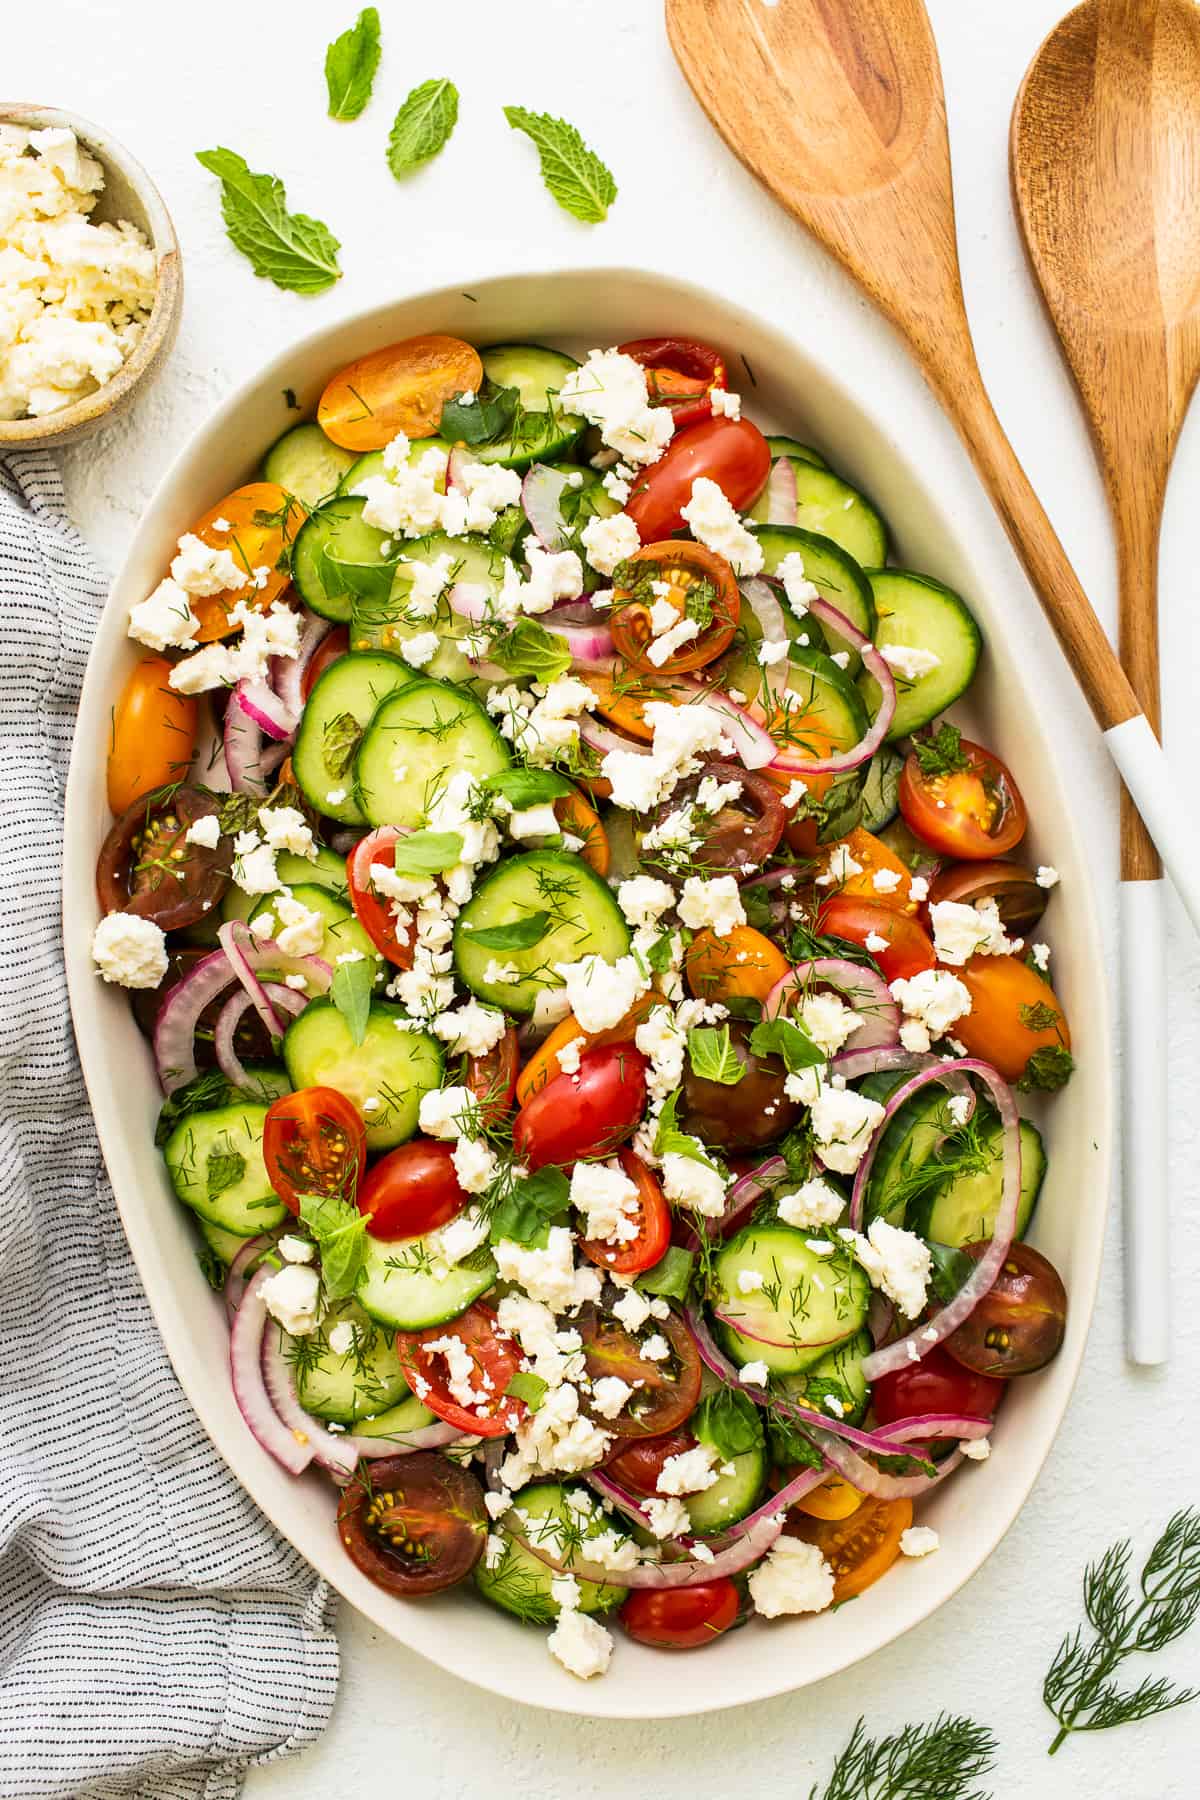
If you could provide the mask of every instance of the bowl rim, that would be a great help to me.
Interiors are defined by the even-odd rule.
[[[121,142],[93,121],[64,109],[0,100],[0,124],[18,124],[30,129],[69,128],[104,167],[115,169],[136,193],[145,210],[149,241],[156,258],[157,284],[149,319],[133,352],[100,388],[54,413],[23,420],[0,421],[0,451],[44,448],[67,441],[122,406],[172,343],[179,324],[182,300],[181,252],[173,221],[159,190],[143,166]]]
[[[595,1689],[605,1684],[557,1683],[547,1671],[548,1692],[531,1693],[499,1668],[466,1671],[449,1656],[397,1628],[396,1601],[373,1586],[342,1556],[333,1533],[316,1549],[300,1553],[386,1635],[466,1681],[507,1699],[586,1717],[665,1718],[690,1716],[786,1694],[852,1667],[907,1633],[945,1605],[982,1567],[1019,1516],[1056,1440],[1080,1370],[1098,1287],[1112,1170],[1113,1071],[1107,1054],[1089,1068],[1098,1113],[1088,1116],[1093,1139],[1089,1171],[1097,1191],[1078,1210],[1079,1266],[1071,1271],[1072,1314],[1083,1318],[1070,1365],[1056,1363],[1058,1398],[1039,1428],[1039,1448],[1015,1482],[1004,1521],[975,1543],[960,1572],[944,1584],[926,1583],[915,1602],[901,1609],[880,1607],[867,1640],[828,1654],[815,1673],[777,1657],[777,1670],[751,1692],[705,1695],[702,1684],[674,1684],[670,1695],[650,1694],[634,1703],[606,1703]],[[802,342],[791,327],[708,284],[685,282],[668,270],[620,265],[545,264],[533,267],[526,260],[369,303],[352,307],[289,342],[230,392],[189,436],[161,477],[145,509],[112,588],[119,592],[176,479],[218,439],[241,407],[286,385],[290,364],[355,328],[368,348],[393,312],[443,306],[464,290],[481,304],[495,287],[579,279],[610,285],[652,283],[664,291],[712,305],[791,345],[798,359],[817,366],[832,386],[839,389],[926,498],[949,560],[967,571],[993,619],[1000,617],[997,582],[965,540],[966,525],[935,499],[909,451],[893,440],[863,384]],[[239,1449],[214,1421],[197,1368],[193,1368],[172,1292],[147,1281],[147,1296],[181,1385],[224,1460],[263,1512],[293,1546],[297,1537],[265,1492],[270,1484],[251,1439]],[[109,1169],[125,1161],[124,1134],[110,1099],[98,1091],[105,1027],[87,947],[64,925],[69,993],[85,1078]],[[1058,759],[1047,757],[1047,781],[1058,791],[1059,832],[1081,877],[1073,887],[1073,928],[1090,968],[1103,972],[1088,1000],[1102,1044],[1110,1042],[1110,995],[1090,865],[1061,780]],[[86,752],[73,750],[67,789],[63,895],[92,886],[92,857],[82,855],[85,820],[79,821]],[[127,1214],[121,1182],[113,1176],[113,1192],[142,1278],[138,1225]],[[455,1626],[448,1621],[444,1637],[452,1644]]]

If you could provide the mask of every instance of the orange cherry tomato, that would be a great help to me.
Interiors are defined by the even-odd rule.
[[[1009,769],[986,749],[963,738],[944,757],[946,766],[933,773],[924,771],[916,751],[907,757],[897,795],[904,820],[918,837],[942,855],[958,859],[991,859],[1004,856],[1022,840],[1027,825],[1026,807]]]
[[[225,589],[213,595],[194,596],[190,604],[201,626],[194,642],[201,644],[221,638],[230,632],[229,614],[239,601],[263,612],[284,592],[291,578],[285,554],[305,517],[303,505],[275,482],[255,482],[231,492],[192,525],[189,531],[212,549],[227,549],[247,579],[245,587]],[[263,568],[268,572],[261,587],[255,586],[252,577]]]
[[[451,336],[432,334],[410,338],[367,354],[343,368],[328,382],[318,405],[318,422],[332,441],[341,447],[360,452],[382,449],[401,431],[413,440],[438,434],[444,402],[463,392],[477,392],[485,379],[481,359],[471,345]]]
[[[869,947],[886,980],[908,979],[924,970],[934,969],[937,960],[932,940],[917,919],[873,900],[837,894],[820,905],[816,924],[819,933]]]
[[[821,865],[820,873],[826,873],[835,854],[842,851],[860,867],[860,871],[830,883],[825,891],[845,897],[861,898],[897,912],[914,915],[918,907],[908,896],[913,872],[883,841],[861,827],[855,827],[846,837],[821,847],[818,855]],[[876,884],[876,874],[883,875],[883,885]],[[890,877],[895,877],[894,885],[889,885]]]
[[[108,805],[119,818],[141,797],[182,779],[189,769],[195,751],[198,728],[198,703],[195,697],[181,695],[168,685],[172,661],[160,656],[145,656],[136,664],[111,715],[109,747],[106,772]]]
[[[627,1242],[614,1244],[596,1239],[587,1239],[580,1242],[581,1252],[596,1266],[624,1276],[632,1276],[654,1267],[665,1254],[670,1244],[672,1219],[671,1210],[658,1180],[642,1160],[630,1149],[622,1147],[617,1156],[621,1169],[637,1188],[639,1208],[636,1215],[637,1235]]]
[[[654,1005],[661,1003],[659,995],[648,993],[639,997],[626,1015],[614,1026],[595,1033],[587,1033],[570,1014],[554,1027],[520,1072],[516,1088],[516,1101],[519,1108],[550,1081],[562,1073],[558,1053],[570,1043],[580,1040],[582,1051],[617,1043],[634,1043],[637,1025],[648,1016]]]
[[[569,793],[558,796],[552,803],[555,816],[564,834],[568,833],[583,840],[583,844],[578,853],[584,862],[602,877],[607,875],[612,859],[607,835],[597,812],[577,789]]]
[[[740,593],[729,561],[701,545],[678,539],[645,544],[617,569],[622,584],[615,586],[610,617],[614,646],[630,667],[645,672],[679,673],[703,667],[720,655],[732,641],[740,613]],[[661,600],[670,603],[678,619],[693,618],[699,627],[698,634],[658,664],[649,655],[655,636],[651,621],[651,608]],[[667,593],[654,591],[665,585]]]
[[[271,1185],[287,1207],[298,1215],[301,1195],[338,1195],[353,1200],[366,1164],[364,1121],[352,1103],[339,1091],[323,1086],[313,1086],[282,1096],[270,1105],[263,1126],[263,1155]]]
[[[718,937],[709,927],[698,931],[687,951],[684,968],[687,985],[694,996],[712,1002],[724,1003],[733,997],[761,1000],[789,973],[791,965],[781,951],[761,932],[747,925],[737,925],[725,937]]]
[[[858,1510],[866,1496],[838,1474],[831,1474],[817,1487],[793,1503],[796,1509],[809,1517],[829,1521],[837,1521],[849,1518]]]
[[[786,1531],[818,1547],[834,1574],[834,1601],[835,1605],[860,1594],[885,1574],[899,1556],[901,1534],[912,1524],[913,1508],[909,1499],[882,1500],[868,1495],[849,1517],[837,1519],[820,1519],[789,1514]]]
[[[992,1063],[1007,1081],[1016,1082],[1025,1079],[1033,1086],[1059,1087],[1070,1072],[1070,1030],[1061,1004],[1046,979],[1016,956],[976,956],[952,971],[965,985],[972,999],[972,1011],[954,1024],[954,1034],[970,1053]]]
[[[683,526],[682,508],[690,502],[694,481],[702,476],[713,480],[739,512],[744,512],[757,498],[768,480],[771,464],[770,448],[760,429],[747,419],[735,421],[720,416],[694,426],[674,439],[661,459],[638,475],[625,509],[635,521],[644,543],[664,539]]]

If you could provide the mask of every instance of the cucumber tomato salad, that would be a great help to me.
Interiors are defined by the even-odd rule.
[[[964,1463],[982,1465],[1005,1393],[1057,1354],[1067,1302],[1057,1271],[1025,1241],[1047,1161],[1024,1097],[1060,1087],[1071,1074],[1070,1032],[1036,931],[1058,875],[1021,859],[1027,812],[1009,769],[944,716],[976,675],[981,637],[965,601],[934,578],[890,565],[887,523],[808,443],[764,433],[744,412],[720,349],[668,336],[572,356],[525,343],[481,349],[435,333],[372,351],[330,378],[315,413],[271,446],[258,474],[202,513],[128,627],[145,652],[114,702],[94,956],[100,976],[129,988],[165,1092],[156,1139],[229,1313],[232,1385],[250,1432],[290,1471],[325,1470],[339,1542],[370,1581],[407,1598],[470,1582],[481,1601],[550,1631],[549,1648],[579,1678],[608,1667],[615,1623],[644,1645],[698,1650],[751,1618],[819,1612],[865,1591],[900,1557],[937,1550],[920,1507]]]

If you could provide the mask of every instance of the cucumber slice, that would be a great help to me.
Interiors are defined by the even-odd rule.
[[[468,1306],[494,1286],[497,1270],[490,1252],[483,1245],[447,1273],[437,1274],[424,1238],[388,1241],[367,1237],[363,1275],[355,1296],[369,1317],[391,1329],[418,1330],[457,1318]]]
[[[317,680],[306,703],[292,752],[293,775],[309,803],[326,816],[346,825],[361,825],[365,821],[353,794],[353,764],[363,732],[382,701],[414,680],[412,671],[399,659],[380,652],[347,654],[329,666]],[[330,800],[331,793],[344,796]]]
[[[913,1209],[913,1228],[929,1240],[957,1248],[992,1236],[1000,1202],[1003,1176],[1002,1127],[993,1113],[979,1127],[980,1145],[989,1162],[979,1171],[958,1173]],[[1030,1121],[1020,1121],[1021,1181],[1015,1236],[1022,1238],[1028,1229],[1046,1172],[1047,1160],[1041,1134]]]
[[[905,759],[892,750],[885,748],[880,750],[868,765],[862,793],[862,825],[871,833],[878,834],[897,817],[899,809],[898,790]]]
[[[288,1025],[283,1044],[284,1061],[294,1088],[329,1086],[339,1090],[358,1107],[366,1122],[366,1140],[369,1150],[389,1149],[409,1139],[416,1130],[421,1096],[441,1084],[442,1052],[436,1040],[426,1032],[406,1029],[407,1017],[400,1008],[377,1001],[372,1003],[362,1044],[354,1044],[347,1022],[330,999],[315,999]]]
[[[828,467],[827,461],[819,451],[790,437],[774,435],[766,437],[773,461],[783,456],[819,467]]]
[[[575,1542],[581,1541],[581,1555],[587,1556],[587,1539],[611,1529],[621,1536],[627,1535],[616,1515],[607,1515],[594,1505],[585,1489],[574,1490],[581,1498],[580,1508],[568,1506],[567,1489],[550,1481],[527,1486],[513,1496],[513,1506],[523,1514],[522,1525],[531,1541],[566,1561],[566,1553]],[[503,1555],[489,1570],[486,1557],[476,1565],[474,1577],[479,1593],[493,1604],[529,1622],[548,1624],[555,1622],[560,1610],[550,1591],[555,1572],[507,1534],[502,1521],[494,1529],[506,1540]],[[609,1612],[624,1600],[626,1588],[580,1580],[578,1607],[585,1614]]]
[[[315,884],[297,882],[289,885],[291,896],[296,902],[319,915],[326,924],[322,946],[314,954],[334,966],[339,955],[358,950],[369,962],[380,964],[382,960],[374,943],[359,922],[350,905],[339,899],[327,888]],[[252,920],[263,915],[272,914],[276,900],[276,894],[268,894],[259,899],[250,916]]]
[[[355,761],[355,796],[365,818],[375,826],[388,824],[414,829],[422,825],[449,772],[467,770],[480,781],[510,766],[509,751],[485,710],[468,692],[439,682],[419,678],[382,702],[364,733]]]
[[[456,920],[453,947],[457,971],[464,984],[481,999],[512,1013],[531,1014],[539,991],[559,985],[554,964],[578,961],[592,953],[612,963],[629,948],[629,930],[609,886],[576,856],[548,850],[528,852],[506,859],[479,886]],[[472,942],[472,933],[504,927],[541,915],[545,921],[544,933],[532,946],[522,949],[497,949]],[[497,979],[499,971],[510,971],[507,979]]]
[[[356,1435],[379,1439],[401,1438],[406,1434],[421,1430],[435,1422],[435,1415],[411,1394],[386,1411],[358,1420],[355,1427]]]
[[[385,555],[382,546],[395,544],[385,533],[362,521],[366,500],[343,492],[313,511],[297,533],[292,552],[292,580],[302,599],[316,613],[342,624],[350,620],[355,595],[380,591],[388,593],[395,556]]]
[[[352,1298],[329,1304],[315,1332],[300,1339],[283,1334],[284,1351],[290,1361],[300,1404],[309,1412],[322,1419],[350,1426],[366,1415],[388,1411],[409,1395],[409,1387],[397,1356],[393,1336],[375,1325]],[[341,1322],[353,1326],[356,1338],[350,1351],[341,1354],[330,1347],[328,1334]]]
[[[272,1189],[262,1155],[263,1126],[268,1108],[261,1104],[237,1103],[183,1118],[163,1146],[164,1159],[177,1197],[205,1220],[239,1237],[251,1237],[282,1222],[289,1214]]]
[[[486,377],[496,388],[517,388],[521,406],[511,436],[491,445],[471,445],[472,453],[484,462],[495,462],[522,470],[536,461],[549,462],[565,455],[586,428],[584,419],[559,409],[556,398],[565,378],[579,364],[563,353],[534,345],[504,344],[480,351]]]
[[[932,578],[894,569],[870,568],[867,572],[872,587],[878,618],[874,636],[877,647],[896,645],[925,649],[939,656],[939,665],[910,684],[897,678],[897,708],[887,741],[897,742],[936,717],[964,692],[974,677],[981,649],[980,631],[961,597]],[[858,682],[873,717],[879,707],[879,687],[865,671]]]
[[[196,1221],[203,1242],[223,1266],[227,1269],[245,1244],[246,1238],[231,1232],[198,1215]]]
[[[886,1128],[873,1163],[864,1201],[864,1228],[875,1218],[882,1217],[894,1226],[904,1226],[909,1206],[922,1192],[923,1171],[954,1124],[948,1109],[949,1093],[936,1086],[919,1091],[899,1109]]]
[[[764,555],[764,575],[774,574],[785,556],[792,552],[801,555],[806,577],[816,586],[822,598],[837,609],[869,639],[873,639],[877,616],[870,582],[852,556],[830,539],[796,527],[761,525],[754,529]],[[816,642],[818,632],[832,651],[850,651],[847,672],[855,674],[861,663],[858,651],[841,635],[812,619],[805,619],[802,628]]]
[[[480,538],[453,538],[437,533],[404,542],[387,596],[358,602],[354,609],[352,623],[355,650],[378,649],[403,654],[403,645],[414,636],[436,630],[442,640],[436,653],[421,671],[426,676],[455,683],[478,679],[475,668],[457,647],[459,638],[472,630],[472,625],[451,610],[448,598],[449,588],[456,581],[469,582],[481,589],[488,599],[495,599],[503,580],[505,556]],[[449,580],[433,617],[417,619],[408,615],[408,604],[415,564],[431,564],[445,554],[451,561]]]
[[[882,566],[888,553],[888,533],[883,518],[866,497],[826,468],[800,462],[793,464],[797,490],[797,526],[830,539],[866,569]]]
[[[684,1498],[693,1531],[701,1535],[710,1535],[721,1531],[753,1510],[764,1490],[767,1470],[765,1443],[728,1459],[729,1474],[719,1472],[717,1482],[698,1493]],[[710,1401],[702,1401],[688,1423],[688,1428],[700,1443],[719,1449],[708,1424]]]
[[[277,484],[311,509],[336,492],[343,478],[356,461],[355,454],[333,443],[318,424],[310,421],[293,427],[279,438],[266,454],[263,465],[263,479]]]
[[[745,1227],[733,1237],[713,1262],[714,1308],[722,1317],[717,1326],[731,1356],[739,1365],[759,1361],[778,1373],[804,1371],[822,1360],[832,1348],[860,1330],[865,1323],[870,1294],[868,1277],[846,1252],[823,1257],[809,1250],[804,1232],[774,1223]],[[763,1287],[743,1295],[737,1279],[744,1272],[763,1276]]]
[[[382,449],[362,454],[355,459],[342,480],[341,487],[343,493],[352,495],[364,480],[387,475]],[[417,466],[426,452],[432,448],[440,449],[448,455],[453,446],[442,437],[434,436],[412,440],[406,461],[411,466]],[[445,492],[446,481],[444,476],[435,482],[436,491]]]
[[[794,716],[801,721],[796,728],[796,742],[803,748],[806,729],[819,730],[831,739],[836,749],[849,749],[862,740],[869,728],[869,717],[858,688],[848,675],[826,656],[816,650],[792,647],[787,686],[804,697],[804,710],[795,709]]]
[[[313,885],[320,886],[336,898],[344,899],[347,893],[345,859],[326,846],[318,846],[316,859],[310,860],[288,851],[278,852],[276,860],[276,871],[282,886]],[[248,920],[259,904],[260,896],[247,894],[232,882],[222,900],[220,909],[223,920],[236,919]]]
[[[832,1396],[844,1409],[839,1416],[849,1423],[859,1423],[866,1413],[870,1390],[862,1369],[862,1361],[874,1349],[870,1332],[862,1331],[824,1356],[801,1375],[782,1377],[781,1386],[790,1398],[814,1411],[829,1413],[833,1411],[827,1404],[827,1396]]]

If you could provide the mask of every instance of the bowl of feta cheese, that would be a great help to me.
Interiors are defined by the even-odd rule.
[[[0,102],[0,450],[47,448],[78,441],[131,403],[135,394],[161,365],[177,334],[182,302],[181,261],[175,231],[160,195],[141,165],[101,127],[62,110]]]

